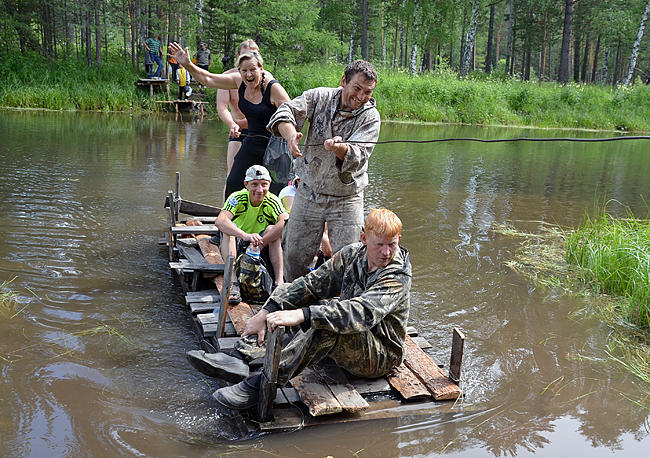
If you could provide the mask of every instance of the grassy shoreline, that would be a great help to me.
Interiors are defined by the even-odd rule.
[[[595,316],[610,330],[606,347],[602,349],[604,356],[578,353],[572,357],[600,361],[610,361],[650,385],[650,221],[638,219],[630,215],[626,218],[614,218],[606,212],[606,205],[602,205],[602,212],[593,217],[586,216],[577,229],[565,229],[549,225],[544,225],[539,233],[528,233],[519,231],[510,226],[495,226],[492,230],[503,235],[521,238],[523,241],[514,258],[506,263],[512,270],[534,282],[538,286],[561,291],[565,294],[584,296],[587,304],[584,309],[572,311],[571,318],[576,319]]]
[[[416,122],[438,124],[462,124],[483,126],[630,132],[639,133],[650,132],[650,86],[639,84],[632,87],[614,88],[607,86],[526,82],[515,79],[477,74],[461,81],[455,73],[444,70],[411,78],[403,71],[379,67],[379,83],[374,95],[383,120],[397,122]],[[89,68],[82,62],[69,60],[58,64],[32,60],[17,55],[0,63],[0,107],[11,108],[47,109],[58,111],[87,111],[141,113],[163,112],[167,108],[154,100],[166,100],[166,94],[157,93],[150,100],[149,92],[135,86],[138,77],[128,64],[121,62],[108,62],[97,68]],[[305,65],[292,68],[270,68],[292,98],[312,87],[339,85],[343,65]],[[205,101],[209,101],[209,111],[216,120],[216,89],[205,89]],[[170,89],[173,96],[177,90],[172,84]]]

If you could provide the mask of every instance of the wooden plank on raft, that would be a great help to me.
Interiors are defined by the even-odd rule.
[[[184,246],[183,244],[177,243],[177,246],[182,255],[193,264],[209,264],[199,249],[192,247]]]
[[[415,342],[408,336],[405,338],[405,356],[404,363],[409,369],[415,373],[420,380],[432,394],[436,400],[450,400],[457,399],[461,394],[461,390],[433,361],[423,350],[419,348]]]
[[[196,227],[180,226],[172,227],[171,230],[172,234],[177,235],[183,235],[202,234],[215,235],[219,231],[217,227],[213,225],[203,225],[198,228]]]
[[[220,305],[219,302],[193,302],[189,304],[191,314],[201,314],[213,312],[218,309]]]
[[[200,264],[196,264],[189,262],[170,262],[169,265],[171,269],[182,269],[186,271],[202,272],[211,273],[224,273],[224,264],[210,264],[206,262]]]
[[[186,293],[185,300],[186,304],[202,302],[204,303],[215,302],[219,302],[219,291],[215,289],[211,290],[204,290],[195,292],[191,291]]]
[[[229,306],[227,311],[230,319],[239,335],[243,333],[246,323],[254,314],[251,308],[248,304],[244,302],[240,302],[239,304]]]
[[[324,384],[316,372],[309,367],[300,374],[291,379],[291,383],[297,391],[303,403],[308,407],[309,413],[313,416],[319,416],[342,412],[343,409],[326,384]]]
[[[391,386],[393,386],[400,394],[404,399],[411,400],[431,396],[431,394],[427,388],[422,384],[411,370],[409,370],[403,363],[398,367],[394,368],[386,377]]]
[[[357,392],[362,395],[378,394],[383,393],[387,394],[390,390],[391,386],[388,381],[385,377],[375,379],[357,378],[350,379],[350,382]]]
[[[345,374],[341,368],[333,364],[317,365],[314,369],[326,384],[343,409],[349,412],[360,412],[366,410],[369,406],[365,400],[349,382]]]

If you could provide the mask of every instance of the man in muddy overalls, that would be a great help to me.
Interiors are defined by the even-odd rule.
[[[335,254],[318,269],[288,284],[279,286],[267,301],[261,311],[248,321],[242,336],[231,353],[206,354],[202,351],[190,351],[187,357],[195,368],[208,375],[218,377],[237,384],[217,390],[213,396],[222,407],[235,410],[244,410],[257,406],[261,373],[250,375],[247,362],[263,355],[262,344],[267,326],[272,330],[279,326],[300,327],[281,353],[277,383],[280,388],[307,367],[312,366],[327,356],[343,369],[357,377],[376,378],[384,375],[403,362],[403,349],[410,304],[411,269],[408,251],[398,245],[401,235],[401,220],[392,212],[385,209],[373,209],[367,217],[360,242],[348,245]]]
[[[371,63],[358,59],[347,66],[338,88],[317,88],[306,91],[300,96],[280,106],[271,119],[267,127],[275,136],[281,135],[288,143],[291,154],[296,157],[295,170],[301,181],[296,193],[290,218],[283,234],[285,280],[290,282],[309,272],[309,267],[318,251],[326,222],[333,253],[351,243],[358,241],[363,223],[363,191],[368,183],[367,168],[369,159],[380,132],[380,116],[375,106],[375,100],[371,97],[377,82],[377,73]],[[298,141],[302,139],[301,129],[308,120],[309,128],[302,153],[298,147]]]

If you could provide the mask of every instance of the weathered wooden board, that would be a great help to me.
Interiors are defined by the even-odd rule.
[[[454,327],[453,331],[452,346],[449,373],[450,378],[457,384],[461,381],[461,370],[464,348],[464,344],[465,336],[458,328]]]
[[[229,305],[227,312],[238,334],[240,335],[243,333],[246,323],[254,314],[251,308],[246,302],[241,302],[236,305]]]
[[[343,409],[328,387],[323,383],[318,375],[312,369],[307,368],[299,375],[291,379],[292,386],[297,390],[301,400],[308,408],[310,414],[315,417],[325,415],[342,412]]]
[[[297,391],[292,387],[287,386],[283,388],[277,388],[276,397],[274,403],[274,408],[281,408],[289,406],[291,404],[296,404],[302,401]]]
[[[206,337],[215,337],[218,329],[218,324],[209,323],[202,326],[203,335]],[[228,322],[224,326],[225,337],[233,337],[238,335],[232,323]]]
[[[197,303],[201,302],[206,303],[213,303],[219,301],[219,292],[215,289],[213,290],[206,290],[193,292],[191,291],[186,294],[185,299],[186,304]]]
[[[350,380],[351,384],[359,394],[364,395],[386,393],[390,392],[391,387],[388,381],[385,377],[374,379],[370,379],[362,378],[358,379],[354,378]]]
[[[235,344],[239,339],[240,337],[236,336],[238,337],[227,337],[219,338],[218,341],[219,346],[221,350],[235,349],[234,348]]]
[[[203,264],[208,264],[202,253],[197,248],[193,247],[186,246],[176,243],[179,250],[184,257],[192,263],[200,265]]]
[[[461,394],[461,389],[426,355],[408,335],[405,340],[405,356],[404,363],[409,369],[415,373],[420,380],[432,394],[436,400],[446,400],[457,399]]]
[[[171,269],[182,269],[185,271],[220,273],[224,273],[224,264],[212,264],[205,262],[199,264],[195,264],[190,262],[170,262],[169,265]]]
[[[204,225],[200,226],[191,227],[187,226],[182,226],[172,227],[171,230],[172,234],[177,235],[207,234],[211,235],[215,235],[219,231],[217,227],[213,225]]]
[[[434,346],[429,342],[423,337],[419,336],[411,336],[413,340],[420,348],[425,349],[431,348]]]
[[[267,326],[265,337],[266,351],[265,353],[259,392],[259,399],[257,409],[258,417],[258,421],[262,422],[266,422],[272,419],[272,409],[277,393],[277,380],[279,369],[279,365],[282,348],[282,343],[285,334],[285,330],[284,326],[278,326],[273,331]]]
[[[319,365],[314,368],[317,373],[326,384],[343,409],[349,412],[360,412],[366,410],[369,406],[365,400],[349,382],[345,374],[341,368],[332,364],[330,365]]]
[[[386,377],[388,381],[401,395],[405,399],[414,399],[431,396],[428,390],[408,368],[403,363],[398,367],[393,369]]]
[[[219,306],[219,302],[194,302],[189,304],[191,314],[201,314],[214,312],[214,310],[218,310]]]

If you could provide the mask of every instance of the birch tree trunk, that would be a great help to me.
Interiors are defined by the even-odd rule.
[[[650,0],[649,0],[646,6],[642,15],[641,21],[633,47],[629,66],[628,71],[621,84],[626,86],[630,84],[634,70],[635,70],[641,40],[643,36],[646,22],[650,11]]]
[[[417,62],[418,46],[418,34],[419,24],[420,2],[419,0],[415,0],[414,3],[413,26],[412,27],[414,37],[412,41],[411,51],[409,61],[409,70],[410,76],[414,76],[418,74]]]
[[[465,39],[465,45],[462,52],[462,56],[460,68],[460,76],[465,77],[468,75],[470,64],[472,60],[474,43],[475,42],[476,30],[480,0],[474,0],[473,2],[470,23]]]

